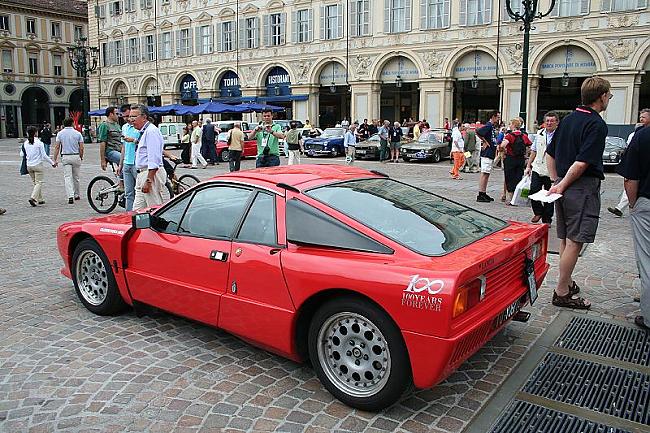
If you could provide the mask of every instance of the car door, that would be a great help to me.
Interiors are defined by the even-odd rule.
[[[284,249],[284,239],[278,239],[277,221],[284,221],[283,209],[275,194],[263,191],[258,191],[232,243],[232,256],[227,290],[222,299],[219,320],[219,327],[281,353],[290,353],[292,339],[280,330],[289,329],[295,310],[286,285],[281,265],[281,254]]]
[[[251,188],[219,184],[209,184],[163,208],[152,217],[152,229],[138,230],[130,240],[127,249],[128,265],[126,271],[129,288],[134,299],[170,312],[212,325],[217,325],[220,299],[226,289],[231,258],[232,236],[244,213],[252,194]]]

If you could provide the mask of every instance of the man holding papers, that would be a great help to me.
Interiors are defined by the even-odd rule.
[[[564,195],[556,201],[557,235],[561,241],[558,285],[553,296],[553,305],[576,309],[589,309],[591,305],[588,301],[578,295],[580,289],[572,278],[579,254],[584,243],[594,243],[600,212],[600,184],[604,176],[602,159],[608,128],[599,113],[606,109],[611,98],[610,83],[606,80],[596,76],[585,80],[581,87],[581,95],[582,105],[562,120],[547,148],[547,165],[549,176],[554,184],[548,192]]]

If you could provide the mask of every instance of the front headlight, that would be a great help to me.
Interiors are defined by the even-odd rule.
[[[609,156],[610,160],[616,160],[618,157],[618,153],[616,152],[610,152]]]

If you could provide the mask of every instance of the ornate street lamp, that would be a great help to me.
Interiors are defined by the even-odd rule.
[[[333,93],[331,94],[336,93],[337,88],[336,90],[335,73],[335,66],[333,62],[332,65],[332,80],[330,84],[330,92]]]
[[[88,113],[90,106],[88,84],[88,74],[96,69],[98,65],[98,59],[99,49],[96,47],[86,46],[87,39],[84,37],[80,37],[75,46],[67,47],[71,65],[84,80],[84,91],[82,99],[82,118],[84,141],[89,144],[92,141],[89,130],[90,121]]]
[[[515,21],[521,21],[522,25],[519,29],[524,31],[523,57],[522,66],[522,81],[521,90],[520,111],[519,116],[526,121],[527,109],[527,95],[528,73],[528,64],[529,48],[530,32],[534,19],[540,19],[550,14],[554,8],[555,4],[555,0],[551,0],[549,9],[544,13],[538,11],[538,6],[539,0],[521,0],[522,7],[519,12],[513,12],[511,5],[511,0],[506,0],[506,7],[508,15]]]
[[[398,74],[396,77],[396,87],[401,89],[403,81],[400,75]]]
[[[474,54],[475,62],[475,68],[473,77],[471,80],[471,85],[472,89],[477,89],[479,85],[479,82],[477,72],[477,57],[478,55],[475,50],[475,56]]]
[[[566,48],[565,61],[565,70],[561,79],[561,83],[562,87],[568,87],[569,85],[568,63],[569,50],[569,46],[567,44]]]

